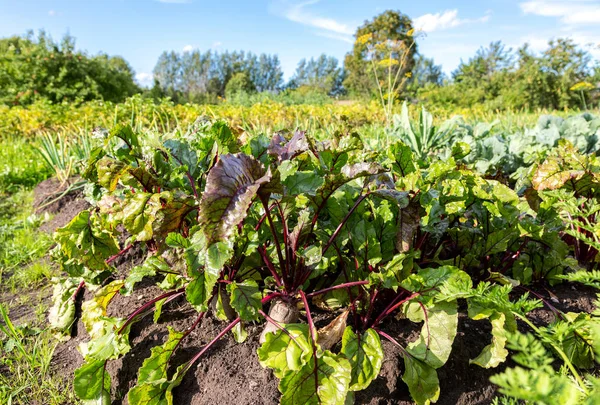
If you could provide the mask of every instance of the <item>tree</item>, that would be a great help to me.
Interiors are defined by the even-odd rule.
[[[343,83],[344,73],[341,67],[338,67],[338,61],[335,57],[327,56],[323,54],[316,59],[311,58],[310,60],[302,59],[298,65],[294,75],[291,80],[288,87],[292,88],[305,87],[332,96],[340,95],[343,91]]]
[[[202,52],[198,50],[181,53],[173,52],[165,52],[160,56],[154,69],[154,76],[162,93],[170,97],[176,102],[211,102],[216,101],[217,96],[226,96],[228,83],[239,73],[245,73],[244,81],[248,81],[251,85],[252,91],[277,91],[281,85],[283,74],[278,57],[274,55],[261,54],[260,56],[240,51],[218,53],[210,51]],[[158,89],[153,93],[158,94]],[[239,85],[240,76],[237,80]],[[247,89],[251,88],[243,85]]]
[[[54,103],[61,102],[75,102],[99,99],[108,101],[119,102],[140,91],[134,81],[134,73],[128,63],[121,57],[113,57],[103,54],[91,57],[75,48],[75,39],[67,34],[59,44],[55,42],[43,31],[36,37],[30,32],[24,37],[16,36],[0,40],[0,103],[15,104],[28,104],[38,99],[46,99]]]
[[[423,55],[419,55],[416,60],[409,83],[412,90],[415,90],[428,84],[439,86],[443,85],[444,75],[441,65],[436,65],[432,58],[427,58]]]
[[[402,91],[405,78],[414,67],[417,48],[413,35],[414,31],[411,19],[400,12],[388,10],[377,16],[372,21],[367,21],[357,30],[352,51],[346,55],[344,66],[347,76],[344,81],[344,87],[353,94],[365,96],[372,96],[377,95],[378,91],[377,81],[386,81],[390,72],[393,78],[399,77],[403,85],[397,90]]]
[[[246,72],[239,72],[235,73],[227,83],[225,91],[225,96],[228,98],[232,98],[238,95],[243,94],[249,94],[255,92],[256,88],[254,84],[250,79]]]

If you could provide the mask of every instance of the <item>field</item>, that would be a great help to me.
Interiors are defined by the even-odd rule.
[[[395,105],[390,120],[376,101],[289,105],[267,101],[249,106],[158,103],[135,95],[122,103],[87,102],[77,106],[39,102],[26,106],[0,106],[0,338],[0,404],[70,404],[75,403],[184,404],[432,404],[600,404],[600,315],[597,306],[600,283],[600,226],[597,222],[600,191],[600,112],[567,110],[527,112],[427,109],[414,105]]]

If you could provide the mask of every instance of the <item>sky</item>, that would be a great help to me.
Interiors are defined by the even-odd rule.
[[[136,72],[136,78],[143,86],[152,83],[152,70],[160,54],[165,50],[188,51],[193,49],[222,51],[227,50],[241,50],[279,55],[285,79],[289,79],[302,58],[318,57],[322,53],[334,56],[342,62],[345,54],[351,50],[355,29],[384,10],[398,10],[412,18],[415,26],[423,34],[418,42],[419,52],[442,65],[444,72],[449,73],[457,67],[462,60],[467,61],[477,50],[493,41],[501,40],[509,48],[515,49],[527,42],[534,51],[543,51],[551,38],[569,37],[589,50],[595,58],[600,60],[600,0],[458,0],[454,1],[376,0],[86,0],[0,0],[0,38],[44,29],[57,41],[67,32],[76,38],[78,48],[93,54],[100,52],[124,57]]]

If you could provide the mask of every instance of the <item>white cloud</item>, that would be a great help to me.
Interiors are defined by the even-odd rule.
[[[338,40],[352,44],[354,42],[352,37],[347,35],[339,34],[333,32],[321,31],[317,31],[315,34],[322,37],[327,38]]]
[[[315,4],[319,2],[319,0],[312,0],[295,5],[289,8],[285,13],[285,17],[290,20],[299,23],[334,32],[339,34],[352,35],[354,32],[354,28],[330,18],[317,16],[310,12],[305,10],[307,6]]]
[[[185,45],[183,48],[183,52],[191,52],[194,48],[194,46],[192,45]]]
[[[413,20],[413,24],[416,29],[427,33],[456,27],[464,24],[473,23],[483,23],[488,21],[490,17],[490,12],[480,18],[474,19],[460,19],[458,16],[458,12],[457,8],[452,10],[447,10],[441,13],[433,14],[429,13],[416,18]]]
[[[54,10],[50,10],[49,12],[48,10],[48,15],[51,16],[56,16],[57,14],[58,13]]]
[[[526,14],[532,14],[540,16],[560,18],[561,23],[572,25],[578,25],[597,24],[600,20],[600,1],[594,0],[531,0],[519,3],[521,10]]]
[[[153,73],[141,72],[135,75],[135,78],[138,83],[143,86],[148,87],[152,85],[153,79]]]
[[[211,48],[214,49],[218,48],[222,46],[222,42],[218,41],[217,41],[212,44]]]
[[[316,28],[320,31],[314,32],[320,36],[331,38],[347,42],[352,42],[352,36],[354,33],[356,27],[338,21],[334,19],[317,15],[307,9],[307,7],[316,4],[321,0],[310,0],[305,2],[293,5],[286,8],[282,13],[285,18],[291,21]]]

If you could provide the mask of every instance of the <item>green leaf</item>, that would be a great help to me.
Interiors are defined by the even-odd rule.
[[[130,405],[174,405],[172,390],[179,385],[188,370],[187,363],[180,365],[171,380],[164,378],[139,385],[137,385],[130,390],[128,394],[128,401]]]
[[[124,324],[126,320],[115,318],[104,317],[97,321],[93,328],[94,338],[88,342],[79,344],[79,350],[86,359],[106,360],[111,359],[115,359],[122,355],[126,354],[130,350],[129,339],[129,326],[119,333],[119,331]]]
[[[53,278],[52,281],[54,284],[52,300],[53,301],[53,305],[48,314],[48,320],[52,328],[63,333],[68,333],[75,319],[75,301],[73,295],[77,289],[79,283],[78,283],[77,279],[71,277],[61,280],[57,278]]]
[[[436,370],[432,367],[423,362],[408,355],[404,356],[405,371],[401,379],[408,385],[412,399],[419,405],[428,405],[432,402],[437,402],[440,394],[439,380]]]
[[[399,175],[403,177],[415,171],[416,169],[414,162],[413,154],[411,150],[408,146],[401,142],[395,142],[387,147],[387,154],[392,163],[392,169]]]
[[[378,334],[372,328],[357,336],[349,325],[344,332],[342,339],[342,345],[341,352],[349,361],[352,368],[349,391],[359,391],[367,388],[374,379],[378,376],[383,360],[384,354]]]
[[[208,301],[212,294],[217,278],[207,272],[203,272],[192,280],[186,287],[186,297],[189,303],[193,305],[198,312],[204,312],[208,310]]]
[[[504,394],[531,403],[535,403],[551,405],[572,405],[581,404],[581,394],[576,384],[565,375],[550,373],[544,371],[534,370],[528,370],[518,367],[508,369],[501,373],[491,376],[490,381],[500,387],[499,391]]]
[[[287,196],[294,196],[300,194],[305,194],[314,195],[315,193],[324,183],[324,178],[313,171],[297,171],[292,174],[288,174],[283,182],[284,188],[284,194]]]
[[[252,157],[242,154],[228,154],[222,156],[218,163],[210,170],[207,180],[206,187],[201,199],[199,211],[199,223],[203,230],[209,243],[227,240],[235,231],[236,227],[245,217],[247,211],[262,185],[266,184],[271,178],[270,172],[265,170],[262,164]]]
[[[160,237],[165,237],[169,234],[180,230],[187,214],[188,214],[195,209],[195,201],[187,195],[181,193],[161,192],[160,197],[161,208],[157,211],[156,216],[152,225],[155,238]]]
[[[251,321],[258,320],[259,311],[262,307],[261,301],[262,297],[261,293],[256,282],[252,280],[247,280],[243,282],[233,282],[227,285],[227,290],[231,296],[230,304],[236,311],[242,320],[247,321]]]
[[[57,229],[54,235],[55,242],[59,243],[60,249],[68,258],[85,265],[94,270],[103,270],[109,267],[104,260],[119,252],[119,247],[117,239],[102,225],[100,220],[97,215],[93,215],[87,210],[83,210],[76,216],[65,227]]]
[[[105,188],[110,192],[115,191],[119,181],[121,178],[127,171],[130,167],[122,162],[108,157],[103,157],[96,163],[98,180],[98,184]]]
[[[485,368],[492,368],[497,366],[506,360],[508,353],[505,347],[507,339],[507,333],[505,329],[505,323],[506,317],[504,313],[500,312],[497,312],[489,318],[492,325],[492,342],[484,348],[480,354],[475,359],[469,360],[470,364],[475,364]]]
[[[260,363],[263,367],[272,369],[276,377],[281,378],[289,371],[293,371],[300,370],[310,359],[312,355],[311,346],[309,339],[309,330],[307,324],[280,324],[285,330],[278,330],[272,333],[267,333],[265,337],[265,342],[259,347],[257,351]]]
[[[87,360],[82,366],[75,370],[75,375],[73,383],[73,387],[76,394],[80,399],[93,401],[98,404],[107,405],[111,403],[110,390],[110,377],[108,373],[105,369],[106,360]]]
[[[163,345],[152,348],[150,357],[146,358],[143,363],[138,372],[138,379],[137,384],[140,385],[147,383],[156,381],[167,378],[167,373],[169,362],[175,349],[184,335],[184,333],[175,331],[172,327],[168,327],[169,335],[167,340]]]
[[[156,194],[137,192],[132,197],[125,200],[125,205],[123,211],[123,224],[127,230],[134,236],[136,241],[150,241],[153,237],[153,224],[157,216],[157,212],[161,209],[160,194]]]
[[[192,177],[196,177],[199,173],[198,161],[198,157],[195,151],[191,149],[189,145],[177,140],[171,139],[164,142],[164,147],[168,150],[170,155],[173,159],[177,166],[185,166],[186,170],[189,171]]]
[[[344,405],[346,398],[351,377],[351,365],[343,356],[334,354],[326,350],[319,358],[313,358],[300,369],[288,371],[280,381],[279,390],[283,393],[280,401],[281,405],[295,405],[299,404],[312,405]]]
[[[439,302],[423,307],[415,302],[409,303],[407,307],[407,316],[411,321],[416,322],[424,321],[419,339],[409,344],[406,349],[413,357],[422,361],[435,369],[439,368],[445,364],[449,357],[452,349],[452,345],[457,334],[458,320],[458,316],[457,305],[455,301],[449,302]],[[426,315],[423,309],[428,313]]]
[[[82,321],[91,339],[95,339],[102,335],[104,331],[104,325],[100,318],[107,316],[107,307],[110,302],[123,286],[125,283],[121,280],[115,280],[97,291],[92,299],[84,302],[82,305]]]

